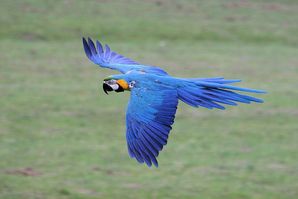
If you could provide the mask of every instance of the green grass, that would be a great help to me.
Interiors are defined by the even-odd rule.
[[[298,144],[298,89],[298,39],[298,5],[296,1],[187,1],[122,1],[118,3],[106,0],[98,1],[39,1],[35,0],[17,1],[3,0],[0,7],[0,138],[0,198],[152,198],[283,199],[298,198],[298,180],[297,158]],[[118,72],[98,68],[85,58],[81,42],[81,36],[91,36],[109,44],[114,50],[143,63],[161,66],[174,76],[193,77],[223,76],[229,78],[239,78],[245,80],[239,85],[267,90],[268,94],[262,96],[266,103],[231,107],[227,111],[195,109],[180,103],[175,122],[168,143],[158,158],[160,167],[150,169],[128,157],[125,138],[125,111],[129,93],[105,95],[101,88],[101,82],[104,77]]]

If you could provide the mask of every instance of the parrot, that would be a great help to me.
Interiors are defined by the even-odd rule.
[[[107,44],[103,46],[99,41],[93,42],[91,38],[85,39],[83,36],[82,40],[85,53],[88,58],[95,64],[101,67],[119,71],[119,74],[112,75],[104,79],[102,84],[103,90],[106,94],[113,91],[118,92],[130,91],[130,97],[126,112],[126,134],[127,148],[129,156],[141,164],[145,163],[149,167],[153,166],[158,167],[158,163],[157,158],[160,152],[167,143],[169,134],[172,129],[179,100],[193,107],[201,107],[209,109],[219,109],[224,110],[226,105],[235,106],[239,103],[263,103],[262,99],[250,96],[239,92],[254,93],[259,94],[266,93],[265,91],[235,86],[230,84],[242,81],[238,79],[226,79],[222,77],[200,78],[185,78],[173,77],[160,67],[149,65],[144,65],[111,50]]]

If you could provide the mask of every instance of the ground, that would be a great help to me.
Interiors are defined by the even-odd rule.
[[[298,171],[297,167],[298,133],[298,81],[298,4],[296,0],[278,1],[163,1],[158,0],[136,1],[77,1],[73,0],[55,1],[43,1],[35,0],[15,1],[3,0],[0,9],[0,97],[0,198],[158,198],[279,199],[298,198]],[[187,77],[208,77],[223,76],[227,78],[238,78],[244,80],[240,85],[268,91],[267,95],[254,95],[264,99],[266,103],[229,107],[226,111],[195,109],[180,102],[175,122],[167,145],[158,158],[160,167],[150,169],[128,157],[125,138],[125,112],[129,92],[105,95],[101,89],[102,79],[118,72],[98,68],[85,57],[81,41],[81,36],[90,36],[110,45],[112,49],[142,63],[160,66],[174,76]]]

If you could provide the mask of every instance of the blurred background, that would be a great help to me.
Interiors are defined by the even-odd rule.
[[[105,0],[80,1],[76,0],[1,0],[0,13],[0,156],[0,198],[203,198],[234,199],[297,198],[298,192],[298,119],[298,36],[298,4],[297,0],[271,1],[267,0],[255,1],[242,0],[238,1],[218,0],[208,1],[148,0],[144,1],[130,0],[117,1]],[[187,77],[213,77],[220,76],[243,79],[241,86],[267,90],[268,94],[255,96],[263,98],[266,103],[231,107],[224,111],[216,110],[194,109],[180,102],[175,122],[167,145],[158,157],[160,168],[149,168],[128,157],[125,136],[125,111],[129,93],[105,95],[101,87],[103,78],[118,72],[98,68],[85,57],[81,41],[82,36],[97,39],[110,45],[113,50],[142,63],[160,66],[174,76]]]

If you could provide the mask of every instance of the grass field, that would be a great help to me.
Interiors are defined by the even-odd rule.
[[[296,0],[277,1],[167,1],[154,0],[140,1],[112,1],[106,0],[76,1],[2,0],[0,8],[0,157],[0,199],[36,198],[166,198],[239,199],[296,199],[298,195],[298,81],[298,4]],[[81,36],[90,36],[110,45],[112,49],[142,63],[161,66],[174,76],[189,77],[209,77],[220,76],[243,79],[242,86],[267,90],[268,94],[260,96],[265,100],[264,104],[243,105],[229,108],[225,111],[216,110],[194,109],[180,102],[175,122],[167,145],[158,158],[160,167],[150,169],[128,157],[125,138],[125,111],[129,93],[105,95],[101,88],[102,79],[117,72],[98,68],[86,59],[81,42]]]

